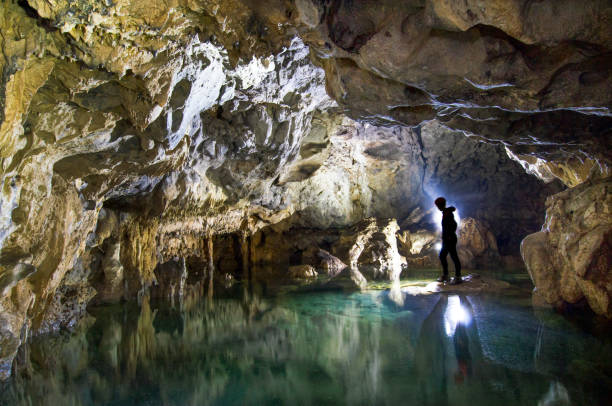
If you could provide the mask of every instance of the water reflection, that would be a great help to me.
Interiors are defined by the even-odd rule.
[[[608,366],[612,356],[600,345],[596,356],[588,350],[595,339],[560,328],[544,325],[527,309],[500,305],[482,297],[447,296],[443,295],[398,297],[397,292],[368,292],[349,295],[334,293],[285,296],[263,299],[253,293],[238,299],[197,300],[189,297],[176,307],[151,301],[145,296],[140,307],[132,304],[94,309],[92,318],[81,324],[75,333],[36,339],[20,352],[13,380],[1,389],[0,404],[81,405],[98,404],[197,405],[220,404],[356,404],[489,405],[494,398],[496,405],[541,404],[577,399],[580,404],[598,404],[607,394],[584,385],[598,369],[587,366],[599,357]],[[559,343],[568,349],[567,362],[547,361]],[[525,360],[516,346],[529,346]],[[532,356],[537,341],[541,347],[537,361]],[[519,318],[524,329],[516,329],[511,320]],[[581,373],[570,371],[569,365],[582,365]],[[483,341],[496,358],[485,355]],[[547,365],[544,372],[538,371],[543,363]],[[514,356],[515,362],[504,361]]]
[[[466,326],[471,322],[471,309],[468,310],[467,306],[467,302],[464,297],[462,301],[458,295],[451,295],[447,300],[446,309],[444,315],[444,323],[446,335],[450,337],[455,337],[456,329],[458,328],[465,330]]]

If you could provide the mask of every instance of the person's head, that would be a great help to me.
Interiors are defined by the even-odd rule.
[[[443,197],[438,197],[434,202],[440,211],[443,211],[446,207],[446,199]]]

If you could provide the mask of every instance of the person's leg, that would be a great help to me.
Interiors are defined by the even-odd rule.
[[[456,248],[456,244],[457,243],[453,244],[448,247],[448,251],[450,254],[452,260],[453,260],[455,268],[455,276],[459,278],[460,276],[461,278],[461,265],[457,252]]]
[[[448,250],[445,243],[443,243],[440,252],[439,257],[443,270],[443,277],[448,277],[448,264],[447,260]]]

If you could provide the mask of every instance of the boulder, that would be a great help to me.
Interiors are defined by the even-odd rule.
[[[488,227],[484,223],[473,218],[462,218],[458,233],[458,253],[463,266],[467,268],[484,268],[501,264],[501,259],[495,237]]]
[[[309,265],[296,265],[294,266],[290,266],[288,272],[288,276],[292,279],[303,279],[316,278],[318,274],[317,273],[313,266]]]
[[[612,195],[610,191],[612,184],[612,177],[599,178],[596,176],[584,183],[548,198],[546,220],[542,231],[526,236],[521,245],[521,253],[537,291],[551,305],[560,306],[564,303],[574,304],[584,298],[595,313],[612,319]]]
[[[458,239],[457,250],[463,268],[480,269],[498,266],[502,263],[495,237],[488,227],[486,222],[469,217],[461,219],[458,230]],[[425,268],[441,266],[438,257],[441,246],[441,238],[438,232],[426,229],[420,229],[413,232],[405,230],[397,234],[399,252],[406,257],[409,267]]]
[[[397,233],[398,246],[398,250],[406,259],[408,268],[430,268],[439,266],[439,260],[438,258],[439,248],[436,243],[439,243],[439,238],[433,230],[421,229],[413,232],[407,230]]]
[[[332,277],[337,275],[348,266],[338,258],[332,255],[328,252],[324,250],[320,249],[317,254],[320,259],[320,267],[327,275]]]

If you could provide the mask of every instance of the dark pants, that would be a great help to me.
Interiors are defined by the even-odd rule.
[[[459,277],[461,274],[461,266],[459,258],[457,252],[456,247],[457,241],[456,237],[448,240],[443,239],[442,246],[439,256],[442,266],[444,275],[448,275],[448,268],[447,255],[450,254],[452,260],[453,260],[455,268],[455,276]]]

